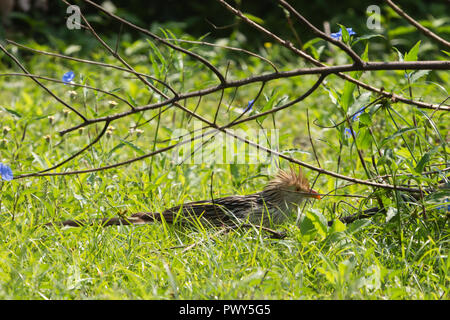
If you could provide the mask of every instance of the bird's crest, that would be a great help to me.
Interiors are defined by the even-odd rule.
[[[293,167],[289,167],[289,171],[279,170],[275,178],[269,182],[266,188],[286,188],[294,186],[302,191],[310,191],[309,182],[303,173],[301,168],[299,165],[298,173],[296,173]]]

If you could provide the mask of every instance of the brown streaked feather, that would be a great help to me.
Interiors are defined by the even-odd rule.
[[[196,201],[187,203],[164,210],[162,213],[142,212],[136,213],[129,217],[120,217],[106,218],[101,220],[102,226],[119,225],[133,225],[151,223],[157,221],[165,221],[168,223],[186,223],[205,222],[210,225],[217,226],[234,226],[238,223],[243,222],[249,222],[265,226],[272,222],[282,223],[295,206],[302,202],[310,191],[309,184],[300,167],[297,174],[292,166],[288,171],[279,170],[275,178],[270,181],[266,186],[263,191],[243,196],[241,195],[235,195],[209,200]],[[75,220],[67,220],[56,224],[76,227],[91,224],[90,222]]]

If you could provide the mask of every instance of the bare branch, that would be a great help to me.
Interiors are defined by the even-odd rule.
[[[301,50],[297,48],[291,43],[279,37],[245,16],[241,12],[230,5],[223,0],[217,0],[228,10],[248,24],[258,30],[264,34],[268,36],[281,45],[287,48],[307,61],[319,67],[326,67],[326,65],[315,59]],[[340,77],[357,85],[365,89],[370,91],[379,93],[385,96],[404,103],[412,105],[416,105],[417,107],[422,108],[434,109],[440,107],[433,104],[425,103],[405,98],[399,95],[386,91],[382,88],[383,89],[376,88],[354,78],[341,72],[335,73]],[[448,108],[443,110],[449,110]]]
[[[87,85],[78,84],[71,81],[70,85],[76,87],[80,87],[92,90],[99,92],[101,92],[125,103],[132,109],[134,110],[135,109],[133,105],[125,99],[109,91]],[[64,84],[65,82],[61,80],[57,79],[33,74],[19,73],[0,73],[0,76],[15,76],[33,78],[40,79],[53,82]]]
[[[120,32],[114,50],[101,38],[83,15],[84,26],[107,51],[126,67],[119,67],[108,64],[56,54],[29,48],[11,41],[9,43],[37,53],[115,69],[133,74],[143,83],[164,99],[153,104],[149,98],[147,105],[134,106],[122,98],[106,90],[84,85],[72,84],[76,86],[108,94],[128,104],[131,108],[126,111],[103,117],[88,119],[56,96],[37,79],[61,83],[62,81],[29,73],[11,53],[7,52],[0,44],[0,49],[8,55],[24,72],[23,74],[16,73],[0,74],[0,76],[13,75],[31,78],[55,98],[80,116],[84,122],[59,132],[61,135],[92,124],[105,122],[104,128],[99,135],[86,146],[65,160],[47,169],[34,173],[19,175],[15,179],[36,176],[57,176],[95,172],[120,167],[156,155],[207,136],[222,133],[256,148],[295,164],[300,165],[322,174],[356,184],[377,188],[423,194],[423,186],[412,187],[378,182],[380,177],[372,178],[365,163],[361,151],[357,148],[359,157],[367,174],[367,180],[351,177],[323,168],[316,153],[309,125],[309,113],[307,109],[308,133],[318,167],[288,156],[283,153],[261,145],[235,134],[230,128],[291,107],[304,100],[317,90],[328,75],[334,74],[363,88],[381,95],[369,105],[386,98],[434,111],[450,111],[450,106],[444,105],[445,101],[438,105],[404,98],[391,92],[376,88],[353,78],[345,73],[355,71],[400,70],[450,70],[450,61],[368,62],[364,62],[349,46],[332,38],[314,26],[289,4],[284,0],[277,0],[287,11],[313,32],[326,41],[339,47],[353,60],[353,64],[328,66],[310,56],[290,43],[251,20],[224,0],[218,0],[225,8],[250,25],[313,65],[309,68],[301,68],[280,72],[271,61],[259,55],[243,49],[216,45],[205,42],[174,39],[164,39],[130,22],[107,11],[99,5],[89,0],[84,1],[118,22],[121,26],[125,25],[146,35],[169,48],[185,54],[194,59],[214,73],[221,84],[190,92],[178,93],[165,82],[137,71],[118,54]],[[134,114],[157,109],[161,109],[157,116],[161,118],[164,112],[174,106],[192,118],[198,119],[211,130],[197,135],[190,131],[191,138],[125,161],[97,168],[63,172],[50,172],[72,160],[93,146],[102,138],[111,122]],[[236,118],[228,123],[220,125],[216,122],[226,89],[235,88],[235,95],[238,88],[259,82],[261,86],[254,100],[262,95],[267,83],[281,79],[288,79],[304,75],[318,75],[318,79],[306,92],[294,99],[270,110],[248,116],[246,110]],[[236,80],[227,80],[228,66],[224,77],[220,70],[200,55],[172,43],[174,41],[218,47],[241,52],[254,56],[270,64],[275,72],[262,74]],[[212,121],[196,111],[203,97],[221,91],[221,97]],[[174,97],[170,97],[153,84],[150,80],[156,81],[172,92]],[[193,112],[187,106],[188,98],[198,98],[197,106]],[[351,128],[348,115],[346,120]],[[155,136],[154,147],[158,143]],[[154,119],[155,117],[143,123],[145,124]],[[334,195],[338,196],[352,196],[350,195]],[[67,4],[67,0],[60,0]]]
[[[9,52],[0,44],[0,49],[18,65],[21,70],[25,73],[42,88],[48,93],[56,100],[75,113],[82,119],[85,121],[88,120],[83,115],[70,105],[69,104],[65,102],[55,94],[43,84],[26,69],[14,55]]]
[[[102,67],[111,68],[132,74],[150,79],[159,83],[163,85],[168,89],[175,95],[178,93],[167,83],[157,78],[147,74],[138,72],[122,67],[106,63],[73,57],[56,53],[49,52],[28,47],[8,39],[5,41],[20,48],[30,51],[35,52],[39,54],[46,55],[68,60],[89,64],[93,65],[97,65]]]
[[[217,68],[212,65],[209,61],[197,54],[183,48],[175,45],[156,35],[147,30],[140,27],[106,10],[99,5],[89,0],[82,0],[85,2],[93,6],[107,15],[121,22],[121,23],[141,32],[155,40],[162,43],[167,46],[175,50],[183,53],[191,57],[200,62],[212,71],[222,83],[226,82],[225,81],[224,77]]]
[[[245,53],[245,54],[256,57],[262,60],[267,63],[273,68],[275,72],[278,72],[278,69],[273,62],[266,58],[251,51],[240,48],[223,45],[216,44],[208,42],[202,41],[187,40],[181,39],[166,39],[166,41],[174,41],[182,43],[186,43],[203,45],[208,46],[221,48],[233,51]]]
[[[352,59],[356,65],[364,65],[365,63],[351,48],[341,41],[335,39],[329,36],[321,30],[317,28],[306,19],[288,3],[283,0],[278,0],[279,3],[292,14],[302,23],[304,24],[310,29],[318,36],[323,39],[333,44],[341,49],[347,53]]]
[[[86,146],[74,154],[63,161],[51,167],[41,171],[35,173],[25,174],[20,175],[14,178],[17,179],[35,176],[43,176],[41,175],[47,172],[52,171],[60,167],[66,163],[74,159],[90,148],[97,143],[106,132],[110,122],[106,122],[104,128],[96,138]]]
[[[450,42],[442,38],[428,29],[423,26],[407,14],[391,0],[385,0],[390,7],[398,14],[406,20],[424,34],[429,37],[433,39],[443,45],[450,48]]]

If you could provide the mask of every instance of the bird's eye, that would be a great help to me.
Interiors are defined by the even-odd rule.
[[[296,187],[296,191],[299,192],[300,191],[300,187]]]

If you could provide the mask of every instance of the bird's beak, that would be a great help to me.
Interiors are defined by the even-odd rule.
[[[321,199],[321,198],[320,194],[316,191],[311,189],[310,191],[310,195],[309,196],[316,199]]]

